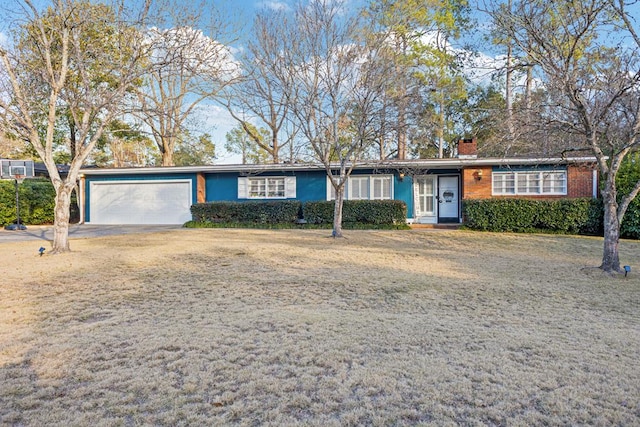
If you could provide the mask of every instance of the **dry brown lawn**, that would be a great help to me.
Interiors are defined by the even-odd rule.
[[[621,259],[635,268],[627,279],[603,277],[596,268],[601,254],[601,239],[557,236],[421,231],[351,231],[346,239],[327,238],[327,231],[184,230],[161,233],[72,240],[73,254],[38,257],[39,242],[0,244],[2,277],[0,305],[0,425],[53,426],[86,425],[452,425],[640,425],[640,242],[622,242]]]

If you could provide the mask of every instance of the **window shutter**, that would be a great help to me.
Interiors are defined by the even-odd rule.
[[[294,176],[287,176],[289,177],[285,177],[285,197],[289,199],[289,198],[294,199],[296,198],[296,177]]]
[[[248,198],[248,178],[244,177],[238,177],[238,199],[244,199]]]

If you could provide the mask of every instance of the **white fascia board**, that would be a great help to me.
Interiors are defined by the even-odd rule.
[[[597,161],[595,157],[569,157],[565,158],[498,158],[464,159],[457,158],[445,159],[390,160],[386,161],[368,161],[358,162],[353,169],[377,169],[381,168],[396,169],[409,168],[432,169],[461,169],[465,167],[492,166],[541,165],[557,164],[590,163]],[[108,168],[85,168],[80,170],[81,176],[120,175],[139,175],[193,173],[223,173],[258,174],[263,172],[276,171],[282,172],[291,171],[325,170],[324,165],[311,163],[298,163],[290,164],[241,165],[220,165],[173,167]],[[335,163],[330,169],[339,169],[340,165]]]
[[[136,175],[155,174],[204,173],[213,173],[238,172],[244,174],[254,174],[271,171],[287,171],[310,170],[324,170],[324,166],[316,164],[274,164],[252,165],[226,165],[193,166],[175,167],[160,166],[156,167],[111,168],[85,168],[80,170],[80,173],[86,176],[111,175],[127,175],[132,174]]]

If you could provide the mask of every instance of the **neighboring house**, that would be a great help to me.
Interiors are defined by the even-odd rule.
[[[34,173],[36,177],[42,177],[49,178],[49,172],[44,163],[36,162],[34,165]],[[56,165],[59,174],[62,179],[66,178],[68,174],[70,167],[70,165],[58,164]]]
[[[409,223],[437,224],[462,222],[462,202],[467,199],[519,197],[534,198],[597,197],[598,178],[593,157],[553,158],[477,158],[476,140],[461,140],[458,158],[371,162],[363,162],[356,165],[346,186],[346,199],[359,199],[378,200],[391,199],[404,201],[407,206]],[[265,165],[232,165],[107,169],[81,169],[80,187],[81,221],[93,224],[181,224],[191,219],[190,205],[200,202],[262,200],[294,200],[307,201],[330,200],[335,196],[323,166],[308,164],[269,164]]]

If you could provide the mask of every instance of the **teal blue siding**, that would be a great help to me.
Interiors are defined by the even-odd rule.
[[[238,200],[237,182],[238,174],[236,173],[219,173],[217,174],[208,174],[205,176],[206,186],[206,192],[205,199],[207,202],[222,201],[234,201]]]
[[[326,172],[321,170],[320,171],[296,172],[296,183],[297,189],[296,191],[297,199],[301,201],[311,201],[326,200],[327,196],[327,179]]]
[[[182,180],[189,179],[192,183],[192,204],[197,203],[197,174],[154,174],[144,175],[127,175],[105,176],[87,176],[85,180],[85,219],[84,217],[85,222],[91,222],[91,211],[90,200],[91,202],[90,185],[91,182],[114,181],[140,181],[147,180],[151,181],[156,180]]]
[[[320,168],[311,170],[278,172],[274,171],[253,174],[249,176],[296,176],[296,199],[303,202],[310,201],[327,200],[327,179],[326,172]],[[206,189],[205,198],[206,202],[225,201],[246,201],[247,199],[238,200],[238,177],[247,175],[242,175],[238,172],[204,172]],[[85,183],[86,204],[85,209],[85,220],[90,223],[91,208],[90,203],[91,199],[90,188],[91,182],[102,181],[155,180],[189,179],[192,183],[192,203],[197,203],[197,173],[166,174],[136,174],[101,176],[92,176],[87,172]],[[353,171],[352,176],[381,174],[393,176],[393,199],[405,202],[407,206],[407,215],[409,219],[413,218],[414,205],[413,190],[413,178],[407,174],[402,181],[399,177],[398,171],[393,169],[379,170],[370,169]],[[459,174],[459,170],[438,170],[430,173],[451,175]]]
[[[394,174],[394,199],[402,201],[407,205],[407,217],[412,220],[413,216],[414,206],[413,189],[413,179],[409,176],[405,176],[401,182],[397,174]]]
[[[326,200],[326,175],[324,171],[297,171],[284,173],[273,172],[256,175],[261,177],[270,176],[296,176],[296,200],[305,201]],[[235,173],[206,174],[206,202],[221,201],[245,201],[248,199],[238,199],[238,178],[241,174]]]

